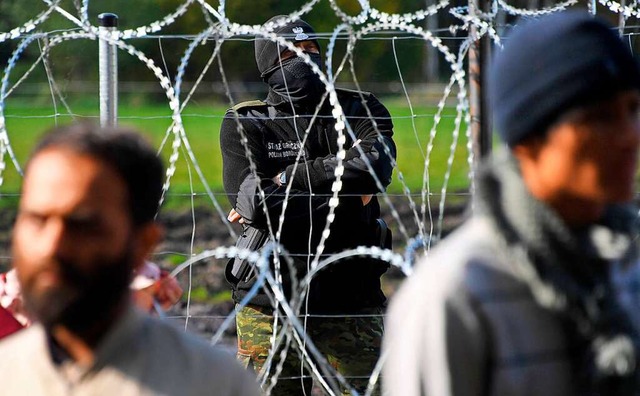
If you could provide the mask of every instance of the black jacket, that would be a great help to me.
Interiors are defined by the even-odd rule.
[[[268,229],[267,215],[275,234],[285,195],[286,186],[279,186],[271,180],[277,173],[286,172],[287,184],[291,184],[280,243],[293,255],[299,278],[306,273],[326,223],[335,169],[337,165],[338,135],[334,127],[336,121],[331,114],[332,107],[325,104],[309,129],[313,112],[296,109],[295,115],[290,104],[272,106],[260,101],[242,103],[228,111],[222,124],[220,137],[223,160],[223,179],[225,190],[232,205],[253,228]],[[384,188],[390,183],[393,168],[388,153],[395,158],[395,146],[391,138],[393,125],[388,111],[372,94],[337,89],[338,99],[356,139],[346,136],[346,155],[343,161],[342,189],[324,254],[331,254],[362,245],[379,245],[378,224],[380,209],[375,197],[364,207],[360,196],[380,192],[366,165],[365,156]],[[312,283],[309,299],[310,310],[318,312],[347,311],[384,304],[385,298],[380,289],[379,277],[389,266],[379,261],[360,257],[343,260],[322,271]],[[252,285],[252,281],[233,284],[235,301],[240,300]],[[287,270],[283,265],[283,282],[286,294],[291,293]],[[261,294],[252,300],[254,304],[271,305],[265,295]],[[252,172],[245,147],[242,142],[245,137],[256,170]],[[294,173],[294,165],[300,148],[304,143],[304,153]],[[263,189],[266,197],[263,203],[258,193],[258,184]]]

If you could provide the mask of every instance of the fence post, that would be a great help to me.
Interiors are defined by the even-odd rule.
[[[423,75],[427,84],[439,81],[439,51],[434,47],[425,42],[425,60],[423,70]],[[426,18],[425,25],[426,30],[433,32],[438,28],[438,20],[439,14],[431,15]],[[425,10],[435,1],[433,0],[425,0]]]
[[[620,0],[620,3],[622,10],[619,14],[619,34],[621,39],[625,38],[624,37],[624,33],[626,21],[625,12],[624,14],[624,9],[626,6],[626,1],[624,0]]]
[[[482,159],[491,153],[492,145],[492,132],[491,113],[489,109],[487,94],[486,90],[488,73],[488,67],[491,55],[491,41],[489,35],[485,34],[483,37],[473,42],[469,50],[469,94],[472,144],[474,157],[474,170],[478,170],[478,166]],[[490,3],[485,0],[469,0],[469,15],[477,17],[482,10],[479,1],[483,3],[485,7],[490,7]],[[478,30],[476,25],[472,24],[470,30],[471,37],[476,37]],[[478,174],[474,172],[475,178]]]
[[[100,103],[100,123],[102,127],[115,127],[117,124],[118,93],[117,50],[116,46],[103,39],[99,39],[99,73],[100,85],[99,89]],[[117,30],[118,22],[118,16],[111,13],[103,13],[98,16],[99,22],[99,30],[101,34]]]

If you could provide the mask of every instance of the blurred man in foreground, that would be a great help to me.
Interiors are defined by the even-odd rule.
[[[477,187],[474,217],[442,243],[422,261],[392,301],[384,348],[388,355],[383,379],[389,394],[401,396],[426,395],[637,395],[639,388],[638,322],[640,307],[627,305],[619,297],[630,292],[612,280],[628,277],[637,258],[637,209],[627,204],[633,199],[640,131],[639,110],[640,75],[633,56],[609,26],[583,12],[569,12],[546,17],[518,26],[494,61],[490,90],[497,129],[509,150],[494,157],[483,171]]]
[[[227,355],[188,335],[134,309],[129,286],[136,268],[141,267],[161,236],[160,226],[154,221],[161,192],[163,168],[153,149],[136,134],[120,130],[104,130],[84,124],[53,130],[39,143],[27,165],[20,205],[12,240],[13,262],[22,290],[25,307],[37,323],[0,342],[0,386],[3,394],[30,395],[108,394],[113,395],[258,395],[256,382]]]

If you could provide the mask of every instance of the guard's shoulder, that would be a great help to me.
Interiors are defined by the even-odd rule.
[[[252,101],[247,101],[241,102],[235,105],[227,111],[236,112],[240,112],[247,111],[251,109],[264,107],[265,109],[269,105],[261,100],[250,100]]]
[[[371,92],[354,90],[342,88],[336,88],[336,92],[339,98],[354,98],[361,99],[361,97],[368,99],[374,95]]]

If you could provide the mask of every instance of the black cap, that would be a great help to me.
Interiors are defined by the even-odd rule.
[[[98,15],[98,19],[100,23],[100,26],[105,27],[117,27],[118,25],[118,17],[116,14],[110,13],[102,13]]]
[[[630,51],[608,24],[584,11],[569,11],[555,14],[527,22],[515,28],[512,34],[508,36],[503,50],[495,56],[490,75],[489,92],[497,131],[505,143],[512,146],[532,136],[545,134],[547,130],[560,116],[577,107],[600,102],[611,98],[619,92],[631,89],[640,89],[640,75],[637,63]]]
[[[313,41],[320,49],[315,31],[307,22],[297,19],[276,28],[272,30],[276,35],[294,43],[304,41]],[[279,54],[287,48],[262,37],[257,37],[255,41],[255,56],[258,69],[262,74],[276,64],[279,58]],[[264,27],[269,28],[269,25],[273,26],[274,22],[287,20],[288,16],[280,15],[272,18],[265,22]]]

